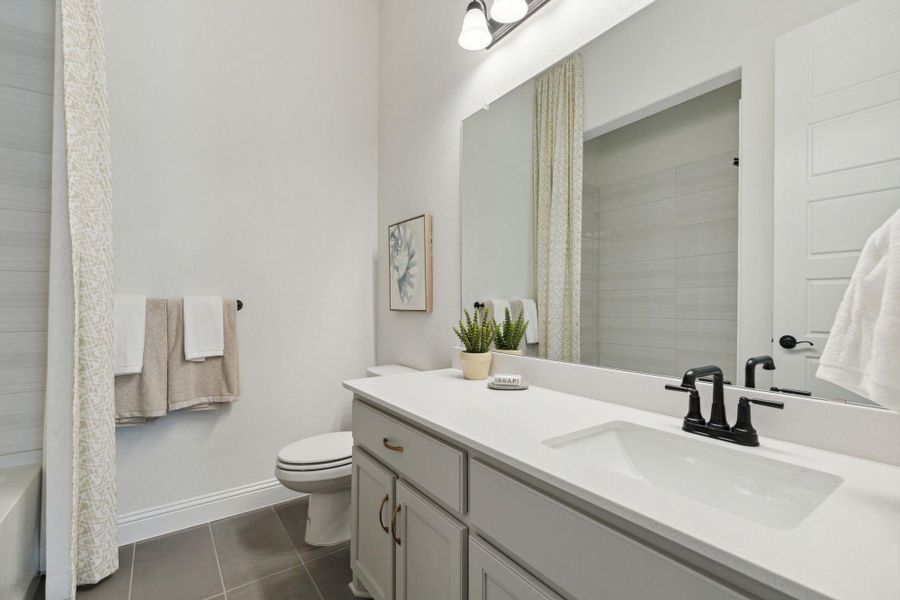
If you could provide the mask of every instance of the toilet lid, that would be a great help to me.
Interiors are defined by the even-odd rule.
[[[324,463],[306,464],[301,464],[285,463],[280,460],[276,461],[277,468],[286,471],[302,472],[321,471],[340,469],[342,467],[349,466],[353,463],[351,457],[337,461]]]
[[[343,431],[313,436],[295,442],[286,446],[280,450],[277,457],[279,462],[289,465],[309,465],[344,462],[351,457],[353,444],[352,431]]]

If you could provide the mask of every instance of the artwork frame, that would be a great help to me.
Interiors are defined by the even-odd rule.
[[[430,214],[425,213],[388,225],[388,281],[389,307],[390,311],[431,313],[433,308],[432,243],[432,220]]]

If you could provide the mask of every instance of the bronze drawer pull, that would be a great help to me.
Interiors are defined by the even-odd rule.
[[[390,450],[401,453],[404,452],[404,448],[402,446],[394,445],[389,442],[387,437],[383,438],[383,443],[384,447]]]
[[[390,532],[394,542],[399,546],[402,545],[401,541],[396,535],[396,521],[398,513],[401,511],[402,505],[398,505],[394,511],[391,521]]]
[[[383,530],[387,533],[389,533],[389,528],[384,525],[382,517],[383,511],[384,508],[389,499],[389,494],[385,494],[385,495],[380,504],[378,512],[378,517],[379,523]]]

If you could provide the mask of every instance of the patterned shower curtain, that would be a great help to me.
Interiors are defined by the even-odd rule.
[[[118,569],[114,404],[112,303],[113,281],[111,171],[104,43],[100,0],[60,0],[63,71],[62,79],[66,151],[68,213],[71,244],[74,317],[73,339],[72,466],[72,511],[70,556],[72,568],[72,594],[76,584],[95,583]]]
[[[578,362],[580,355],[580,313],[583,149],[583,68],[581,55],[574,54],[535,79],[533,119],[533,187],[535,280],[539,339],[538,355],[550,359]]]

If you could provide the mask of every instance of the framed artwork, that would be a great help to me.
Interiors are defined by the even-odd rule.
[[[388,230],[389,305],[391,310],[432,312],[432,244],[431,215],[424,214],[390,225]]]

